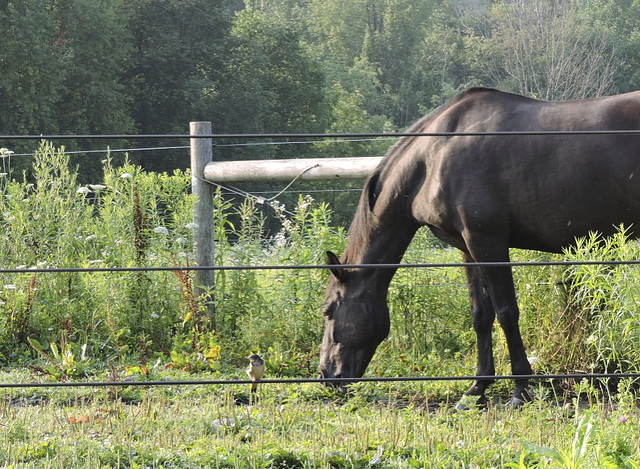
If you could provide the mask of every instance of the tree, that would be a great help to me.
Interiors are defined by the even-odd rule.
[[[324,88],[324,77],[320,64],[310,56],[301,44],[301,33],[281,18],[268,15],[262,11],[249,8],[237,14],[234,21],[224,82],[214,104],[221,112],[214,117],[214,127],[222,132],[273,132],[277,133],[298,132],[322,132],[326,129],[328,109]],[[280,147],[278,157],[283,157],[290,151],[299,157],[305,148]],[[266,156],[270,151],[262,147],[261,154]]]
[[[226,57],[227,39],[230,32],[234,1],[229,0],[138,0],[127,3],[127,23],[133,45],[131,64],[126,79],[133,92],[132,116],[139,132],[149,134],[176,133],[188,133],[188,122],[198,120],[211,120],[214,112],[212,105],[220,92]],[[162,154],[155,153],[153,159],[138,156],[136,160],[147,169],[163,171],[186,166],[184,153],[163,152]],[[175,140],[160,140],[153,144],[172,146],[176,144]]]
[[[640,47],[640,0],[586,0],[584,7],[584,17],[588,19],[593,28],[605,37],[610,43],[617,60],[617,70],[613,78],[615,91],[622,93],[640,89],[640,58],[638,54]]]
[[[125,133],[134,131],[133,121],[130,115],[131,96],[122,79],[131,53],[130,43],[126,25],[122,20],[121,0],[60,0],[57,4],[56,12],[59,28],[57,43],[64,51],[59,66],[64,72],[57,120],[61,132],[88,133]]]
[[[4,133],[27,134],[119,133],[133,130],[133,122],[129,115],[127,91],[121,79],[128,56],[125,42],[127,35],[118,16],[120,0],[18,0],[0,4],[0,24],[4,25],[0,38],[0,127]],[[33,151],[34,142],[23,142],[10,145],[16,151]],[[16,174],[30,167],[30,162],[24,158],[15,161],[14,168]],[[67,147],[85,148],[97,142],[67,142]],[[101,142],[103,149],[109,143]]]
[[[221,76],[219,72],[223,65],[227,37],[231,26],[231,9],[229,1],[219,0],[212,2],[208,0],[138,0],[129,4],[129,29],[132,35],[134,48],[129,79],[135,90],[133,115],[140,131],[144,133],[185,132],[189,121],[208,118],[207,109],[200,101],[207,93],[215,95]]]
[[[59,41],[59,33],[55,18],[50,11],[52,2],[48,0],[17,0],[0,5],[0,23],[3,27],[0,31],[0,127],[3,133],[14,133],[19,134],[56,132],[58,128],[56,121],[56,105],[58,101],[58,95],[63,85],[58,63],[64,52]]]
[[[567,0],[515,0],[509,3],[495,3],[491,8],[490,35],[471,37],[470,46],[474,53],[470,55],[473,59],[476,68],[484,73],[485,79],[493,86],[543,99],[571,99],[602,95],[612,92],[616,61],[611,46],[606,37],[593,30],[583,16],[578,3]]]
[[[366,110],[369,114],[389,117],[397,128],[403,128],[419,117],[431,104],[433,90],[429,85],[433,76],[428,64],[420,61],[424,57],[425,39],[429,31],[441,26],[434,21],[445,7],[442,0],[416,2],[408,0],[311,0],[312,19],[309,27],[315,38],[315,45],[328,65],[329,88],[338,82],[350,93],[361,92],[365,95]]]

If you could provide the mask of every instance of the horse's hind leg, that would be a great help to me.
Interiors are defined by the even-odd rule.
[[[497,317],[505,336],[510,356],[513,375],[532,375],[532,369],[528,360],[519,328],[519,315],[511,267],[483,267],[483,274]],[[525,402],[531,399],[528,389],[528,379],[516,379],[513,397],[508,405],[512,407],[519,407]]]
[[[482,279],[482,275],[477,267],[470,266],[465,268],[467,277],[474,328],[476,333],[478,354],[476,376],[495,376],[495,370],[492,343],[492,332],[495,314],[488,291]],[[485,390],[494,380],[476,380],[465,394],[469,396],[478,396],[477,404],[482,406],[486,404]],[[463,253],[463,262],[474,262],[468,254]],[[461,403],[457,406],[462,407],[465,403]]]

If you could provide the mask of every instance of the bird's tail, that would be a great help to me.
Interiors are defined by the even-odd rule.
[[[257,391],[258,383],[254,381],[251,385],[251,393],[255,393]]]

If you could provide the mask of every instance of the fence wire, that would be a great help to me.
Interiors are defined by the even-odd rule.
[[[258,382],[265,385],[281,384],[289,385],[310,383],[315,384],[339,384],[405,382],[465,381],[490,381],[519,380],[523,379],[540,381],[565,380],[625,379],[640,379],[640,373],[594,373],[590,374],[548,374],[532,375],[458,376],[416,376],[384,377],[338,378],[317,378],[263,379]],[[250,385],[256,382],[246,379],[221,379],[219,380],[169,380],[147,381],[85,381],[43,382],[21,383],[0,383],[0,389],[23,388],[61,388],[88,387],[92,388],[111,387],[149,387],[172,386],[203,386]]]
[[[283,139],[354,139],[416,137],[482,137],[592,135],[625,136],[640,136],[640,130],[571,130],[468,132],[377,133],[271,133],[249,134],[152,134],[132,135],[128,134],[84,135],[0,135],[0,140],[81,140],[120,139],[134,140],[157,139],[212,139],[216,140]],[[490,380],[494,381],[522,379],[544,381],[563,379],[583,380],[604,379],[640,379],[640,373],[587,373],[581,374],[500,375],[492,376],[426,376],[392,377],[263,379],[260,384],[298,384],[307,383],[330,384],[372,382],[417,382]],[[118,267],[56,268],[1,268],[0,274],[19,273],[56,273],[93,272],[98,273],[147,271],[252,270],[298,270],[335,268],[335,265],[279,265],[257,266],[250,265],[224,266]],[[510,262],[373,264],[344,264],[339,267],[346,269],[459,268],[594,265],[640,265],[640,260],[619,261],[544,261]],[[202,386],[225,385],[247,385],[254,382],[249,380],[226,380],[115,381],[0,383],[0,388],[23,388],[102,387]]]
[[[264,270],[301,270],[324,269],[334,269],[338,267],[344,269],[393,269],[416,268],[458,268],[505,267],[560,266],[585,266],[589,265],[598,266],[640,265],[640,260],[616,260],[600,261],[537,261],[515,262],[475,262],[445,263],[406,263],[384,264],[343,264],[337,265],[331,264],[295,265],[256,265],[196,266],[190,265],[178,266],[113,267],[26,268],[0,268],[0,274],[19,273],[85,273],[138,272],[142,271],[149,272],[202,271],[208,270],[217,271]]]
[[[218,134],[109,134],[100,135],[96,134],[69,135],[63,134],[17,135],[0,135],[0,140],[76,140],[122,139],[129,140],[162,139],[213,139],[217,140],[226,139],[232,140],[263,139],[285,139],[294,138],[306,139],[310,138],[319,139],[384,138],[417,137],[458,137],[509,136],[551,136],[576,135],[640,136],[640,129],[630,129],[626,130],[530,130],[508,131],[473,132],[407,132],[385,133],[381,132],[359,133],[292,133]]]

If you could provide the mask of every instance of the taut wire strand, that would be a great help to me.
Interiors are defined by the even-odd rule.
[[[113,267],[43,268],[0,268],[0,274],[13,273],[52,273],[61,272],[65,273],[88,272],[115,272],[164,271],[188,271],[211,270],[221,271],[240,270],[295,270],[328,269],[335,268],[335,265],[323,264],[315,264],[313,265],[270,265],[258,266],[254,265],[196,266],[191,265],[181,266]],[[391,269],[414,268],[455,268],[478,267],[516,267],[539,266],[608,265],[618,266],[623,265],[640,265],[640,260],[611,260],[609,261],[545,261],[511,262],[431,263],[371,264],[344,264],[340,266],[345,269]]]
[[[581,380],[588,379],[640,379],[640,373],[591,373],[589,374],[545,374],[535,375],[457,376],[366,377],[358,378],[305,378],[265,379],[260,381],[261,384],[302,384],[306,383],[329,384],[371,382],[423,382],[436,381],[513,380],[525,379],[542,381],[546,380],[567,379]],[[243,385],[252,384],[254,381],[243,379],[231,380],[170,380],[148,381],[112,381],[62,382],[0,383],[0,388],[45,388],[68,387],[97,387],[175,386],[193,385],[197,386],[226,385]]]
[[[387,133],[376,132],[368,133],[270,133],[244,134],[199,134],[195,135],[187,134],[106,134],[60,135],[54,134],[42,135],[0,135],[0,140],[66,140],[83,139],[87,140],[106,139],[128,139],[132,140],[149,139],[192,139],[196,138],[237,140],[238,139],[261,139],[312,138],[373,138],[377,137],[388,138],[411,137],[448,137],[519,136],[550,136],[573,135],[615,135],[640,136],[640,129],[630,129],[628,130],[531,130],[509,131],[473,132],[433,132],[411,133],[407,132]]]

